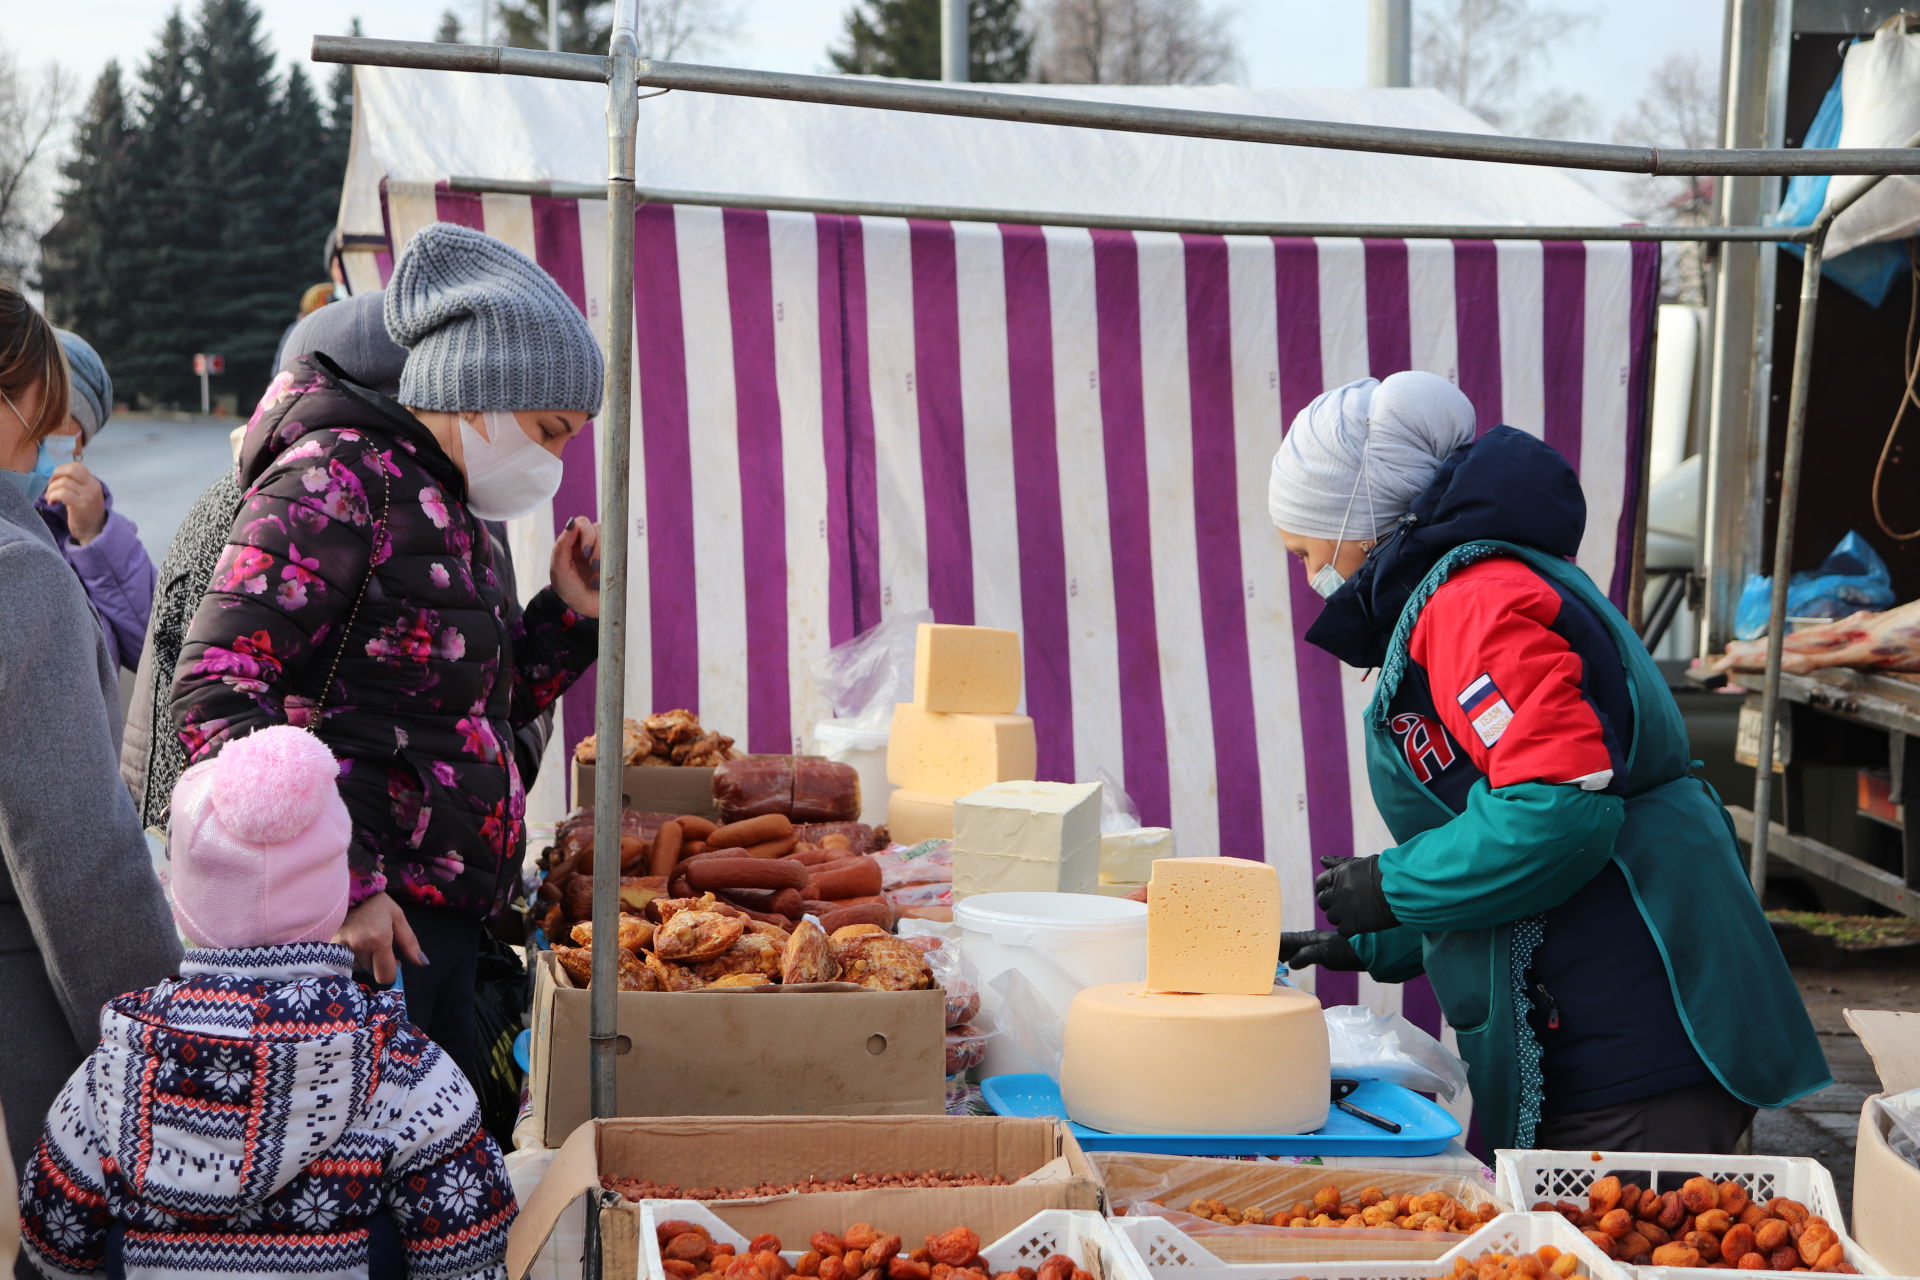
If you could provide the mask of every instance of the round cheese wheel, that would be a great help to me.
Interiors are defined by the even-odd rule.
[[[1330,1103],[1329,1047],[1323,1011],[1313,995],[1281,986],[1264,995],[1176,994],[1150,991],[1139,982],[1094,986],[1078,992],[1069,1010],[1060,1083],[1066,1110],[1074,1122],[1111,1133],[1206,1133],[1295,1134],[1315,1131],[1326,1124]]]

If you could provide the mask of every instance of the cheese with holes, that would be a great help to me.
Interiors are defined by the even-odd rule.
[[[982,893],[1019,891],[1093,893],[1098,888],[1101,844],[1101,785],[1032,781],[1006,781],[984,787],[956,800],[954,811],[954,898]]]
[[[954,803],[950,798],[896,788],[888,797],[887,822],[889,838],[897,844],[912,845],[929,840],[949,840],[953,837]]]
[[[1148,989],[1157,992],[1261,995],[1272,989],[1279,953],[1282,898],[1274,866],[1241,858],[1164,858],[1153,863],[1149,882]]]
[[[980,627],[922,623],[917,630],[914,703],[923,709],[941,713],[1012,714],[1018,711],[1022,680],[1022,656],[1018,632]]]
[[[1153,861],[1175,857],[1173,832],[1168,828],[1143,827],[1121,831],[1104,833],[1101,838],[1101,878],[1104,883],[1139,886],[1149,881]]]
[[[1075,995],[1067,1019],[1060,1081],[1065,1108],[1071,1121],[1111,1133],[1205,1133],[1302,1134],[1324,1127],[1329,1112],[1329,1048],[1324,1016],[1316,998],[1295,988],[1275,987],[1256,995],[1194,995],[1154,992],[1139,982],[1090,986]]]
[[[1036,767],[1036,740],[1033,722],[1026,716],[1006,714],[971,714],[931,712],[911,703],[897,704],[888,741],[887,777],[895,786],[953,799],[995,782],[1033,778]]]

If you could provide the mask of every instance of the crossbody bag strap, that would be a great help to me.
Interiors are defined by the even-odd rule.
[[[391,493],[391,477],[376,455],[375,461],[383,482],[382,508],[375,525],[371,542],[367,569],[334,652],[327,675],[318,694],[314,710],[314,728],[319,728],[322,713],[334,684],[342,659],[347,648],[363,602],[376,570],[376,560],[387,530]]]

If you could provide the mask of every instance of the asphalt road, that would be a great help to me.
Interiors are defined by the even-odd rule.
[[[231,460],[229,434],[240,422],[236,419],[167,420],[128,413],[116,413],[93,444],[86,448],[83,460],[110,489],[116,510],[136,524],[140,538],[157,566],[163,557],[182,519],[203,490]]]

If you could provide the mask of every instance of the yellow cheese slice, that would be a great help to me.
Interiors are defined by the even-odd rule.
[[[1162,858],[1153,863],[1149,882],[1148,989],[1157,992],[1260,995],[1272,989],[1278,957],[1282,899],[1274,866],[1241,858]]]
[[[954,805],[952,799],[896,788],[888,799],[888,833],[895,843],[913,845],[929,840],[947,840],[953,837]]]
[[[1033,722],[1026,716],[999,714],[956,714],[931,712],[910,703],[896,705],[888,746],[888,780],[898,787],[954,799],[996,782],[1033,778],[1036,766],[1036,741]]]
[[[944,713],[1012,714],[1018,711],[1022,680],[1022,658],[1019,633],[1002,629],[923,623],[917,630],[914,703],[924,710]]]

